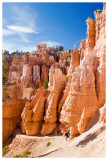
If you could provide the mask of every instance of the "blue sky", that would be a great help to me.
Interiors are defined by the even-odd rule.
[[[5,49],[11,52],[18,50],[21,51],[28,51],[30,52],[36,50],[36,46],[37,44],[46,43],[50,47],[52,46],[63,45],[65,49],[72,49],[74,48],[74,44],[76,44],[78,48],[80,43],[82,39],[86,39],[86,30],[87,28],[85,20],[89,17],[93,19],[95,19],[94,15],[94,11],[98,9],[102,10],[103,8],[103,3],[2,3],[2,9],[3,14],[2,23],[3,46],[3,50]]]

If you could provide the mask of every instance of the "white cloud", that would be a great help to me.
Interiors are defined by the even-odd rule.
[[[24,33],[18,33],[20,37],[21,41],[22,41],[26,43],[30,43],[30,41]]]
[[[13,31],[17,32],[30,33],[34,33],[38,34],[40,32],[35,32],[32,28],[28,27],[19,26],[11,25],[7,25],[7,28]]]
[[[30,45],[28,46],[22,46],[20,50],[24,51],[25,52],[29,51],[30,52],[36,51],[37,49],[38,48],[34,45]]]
[[[13,4],[12,8],[14,15],[13,13],[12,20],[14,21],[14,25],[23,26],[27,26],[33,28],[37,27],[36,26],[37,18],[37,14],[36,10],[32,10],[34,9],[30,7],[29,6],[24,4],[20,5],[16,5],[18,4],[14,5]]]
[[[52,41],[43,41],[40,43],[45,44],[47,44],[48,47],[54,47],[62,45],[64,45],[59,43],[60,42]]]
[[[10,53],[16,51],[18,47],[18,46],[19,45],[8,42],[3,42],[2,47],[3,50],[5,50],[5,49],[9,51]]]
[[[9,36],[15,34],[15,32],[10,30],[6,29],[3,28],[2,32],[3,36]]]
[[[9,51],[11,53],[17,50],[19,51],[28,52],[28,51],[31,52],[36,50],[36,45],[25,45],[25,46],[22,44],[11,43],[7,42],[3,42],[3,44],[2,49],[5,50],[5,49]]]
[[[3,33],[2,31],[3,35],[4,38],[4,35],[6,40],[6,37],[8,41],[8,37],[5,36],[10,36],[9,38],[9,42],[14,40],[11,39],[11,35],[15,35],[16,36],[17,34],[17,40],[18,38],[20,42],[21,41],[25,43],[29,43],[30,41],[30,35],[28,39],[28,34],[32,33],[33,34],[39,34],[40,28],[37,27],[37,12],[32,8],[25,4],[21,5],[23,4],[16,4],[8,6],[6,10],[7,10],[9,14],[10,15],[6,17],[8,18],[4,18],[3,16]],[[14,38],[16,38],[15,36]]]

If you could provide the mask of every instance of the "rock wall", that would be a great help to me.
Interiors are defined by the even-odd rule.
[[[106,50],[105,33],[106,35],[105,28],[105,21],[106,17],[105,12],[105,5],[104,3],[104,8],[102,12],[100,14],[100,18],[96,19],[96,23],[90,18],[87,19],[87,35],[85,48],[83,61],[81,61],[81,64],[75,70],[72,75],[70,90],[61,111],[60,117],[59,122],[60,120],[60,125],[59,127],[62,133],[68,130],[70,130],[71,136],[72,137],[82,133],[85,129],[91,117],[95,114],[96,110],[104,105],[106,100],[105,99],[106,95],[105,90],[106,88],[105,83],[106,85],[105,78],[106,80],[105,75],[106,64],[105,66],[106,58]],[[100,23],[100,30],[98,30],[97,24]]]
[[[58,103],[61,97],[61,96],[66,84],[66,76],[62,74],[63,73],[59,70],[61,69],[55,68],[54,70],[53,65],[50,69],[49,87],[50,94],[49,95],[47,99],[47,100],[45,108],[45,116],[44,118],[45,122],[42,127],[41,134],[44,135],[49,134],[53,131],[56,126],[56,124],[58,117],[57,109]],[[49,126],[51,126],[50,130],[49,127]],[[53,75],[53,79],[52,77]],[[49,128],[49,132],[48,130]]]
[[[23,99],[25,96],[28,100],[25,105],[24,109],[21,115],[22,120],[21,124],[22,132],[28,135],[39,135],[37,134],[46,135],[51,134],[58,126],[62,134],[66,131],[70,129],[71,138],[80,134],[85,131],[86,126],[90,120],[95,114],[97,110],[105,104],[106,100],[106,83],[105,79],[106,73],[106,34],[105,30],[106,22],[106,8],[104,3],[103,11],[98,10],[95,12],[96,20],[92,20],[89,16],[86,21],[87,25],[87,38],[81,42],[79,51],[75,44],[73,53],[71,55],[71,61],[69,61],[70,66],[67,65],[67,60],[69,57],[64,54],[59,53],[58,59],[59,63],[50,64],[49,59],[48,51],[46,45],[38,46],[38,50],[34,54],[30,63],[25,62],[23,66],[23,73],[21,79],[21,84],[23,83],[26,89],[25,88],[23,95]],[[39,86],[47,79],[49,78],[48,89]],[[30,88],[30,84],[34,83],[37,90]],[[105,121],[105,110],[104,108],[103,116],[100,121]],[[67,75],[65,75],[66,67],[68,71]],[[16,61],[12,64],[15,65]],[[25,60],[27,62],[27,56]]]
[[[86,42],[87,41],[83,40],[82,41],[80,44],[79,50],[80,54],[80,60],[83,60],[84,56],[84,54]]]
[[[68,70],[67,81],[68,79],[67,84],[67,85],[64,91],[64,93],[61,99],[59,104],[58,109],[59,117],[60,115],[60,111],[61,113],[62,106],[64,103],[68,95],[70,88],[71,81],[72,77],[72,73],[74,72],[76,67],[80,65],[80,57],[79,52],[76,45],[74,46],[74,50],[71,57],[70,66]]]
[[[23,66],[23,73],[21,79],[21,83],[24,84],[25,87],[28,87],[31,81],[32,84],[32,75],[33,69],[31,65],[25,64]]]
[[[46,99],[45,94],[46,94],[46,90],[42,87],[38,89],[34,97],[31,102],[29,101],[26,102],[25,107],[21,115],[22,119],[21,125],[22,131],[22,132],[27,134],[28,135],[36,135],[40,133],[44,118],[44,107]]]
[[[97,24],[99,20],[100,25],[99,36],[99,37],[96,44],[94,48],[94,53],[98,59],[99,63],[98,68],[97,66],[96,77],[96,92],[98,99],[99,103],[99,107],[101,107],[105,104],[106,100],[106,4],[104,3],[103,11],[101,12],[100,13],[100,19],[97,19]]]
[[[77,128],[77,126],[82,116],[80,115],[83,115],[83,118],[81,119],[86,119],[86,123],[92,115],[93,115],[97,108],[97,99],[95,91],[95,80],[94,75],[92,71],[88,65],[83,64],[76,68],[75,72],[73,72],[71,81],[71,85],[69,93],[67,98],[62,108],[60,118],[60,128],[61,132],[63,132],[69,129],[69,128],[73,130],[76,128]],[[72,135],[73,133],[74,135],[77,134],[72,131]],[[85,128],[85,126],[83,123],[83,127]],[[81,130],[79,128],[78,126],[78,130]],[[89,116],[88,114],[89,112]]]
[[[22,94],[21,87],[20,85],[13,85],[15,86],[11,86],[7,87],[7,93],[8,93],[10,98],[8,100],[8,97],[5,101],[4,103],[3,101],[3,108],[2,112],[3,111],[2,115],[3,131],[2,129],[3,133],[3,141],[6,141],[7,139],[12,133],[17,126],[17,124],[20,124],[21,120],[21,114],[23,110],[25,104],[25,100],[20,99],[22,98]]]
[[[49,83],[48,86],[49,86],[48,90],[42,87],[38,89],[34,97],[31,102],[26,102],[25,107],[21,116],[22,118],[22,122],[21,124],[22,128],[22,132],[27,134],[28,135],[36,135],[41,133],[43,135],[49,134],[53,132],[54,128],[58,125],[56,123],[58,119],[57,110],[57,106],[60,99],[63,91],[65,87],[67,79],[65,75],[64,76],[60,70],[61,69],[55,68],[52,66],[50,69]],[[48,127],[52,126],[51,127],[51,128]],[[33,128],[34,126],[34,130]]]

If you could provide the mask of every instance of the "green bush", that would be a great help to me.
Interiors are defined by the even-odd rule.
[[[28,156],[28,154],[32,153],[30,151],[26,151],[26,153],[25,151],[23,155],[16,155],[12,157],[14,158],[27,158]]]
[[[6,98],[10,99],[10,97],[8,93],[7,92],[7,87],[3,86],[3,90]],[[5,102],[5,99],[3,97],[2,101]]]
[[[13,158],[23,158],[23,156],[19,155],[15,155],[17,156],[13,156]]]
[[[2,79],[4,85],[8,80],[7,75],[4,73],[3,72],[3,76]]]
[[[2,59],[3,64],[2,62],[2,72],[3,70],[2,79],[4,85],[8,80],[8,78],[6,74],[6,73],[8,70],[7,71],[8,67],[6,63],[6,58],[4,56]]]
[[[48,79],[46,79],[43,83],[43,86],[46,90],[48,87]]]
[[[3,70],[6,70],[8,67],[6,64],[3,64]]]
[[[52,144],[49,142],[47,143],[47,147]]]
[[[3,97],[2,102],[5,102],[5,99]]]
[[[3,86],[4,93],[6,90],[7,92],[7,87]]]
[[[28,157],[28,154],[32,153],[30,151],[26,151],[23,155],[23,159],[24,158]]]
[[[5,94],[6,98],[10,99],[10,97],[8,93],[6,91]]]
[[[2,150],[2,155],[4,156],[8,148],[8,146],[5,146]]]

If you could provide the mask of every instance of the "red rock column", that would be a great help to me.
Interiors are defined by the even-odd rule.
[[[34,65],[33,68],[33,81],[38,89],[39,86],[40,80],[40,66],[38,65]]]
[[[86,19],[87,27],[87,32],[86,45],[86,51],[90,52],[91,51],[92,52],[94,48],[95,44],[95,21],[93,21],[89,16],[87,20]]]
[[[80,60],[83,60],[84,56],[84,54],[86,42],[87,41],[83,40],[82,41],[80,44],[79,50],[80,54]]]
[[[24,65],[23,66],[23,74],[21,78],[21,82],[23,83],[25,87],[28,87],[30,82],[32,82],[32,69],[33,69],[31,65],[26,64]]]
[[[59,104],[58,109],[59,117],[60,115],[60,114],[63,104],[64,104],[70,90],[70,86],[72,77],[72,73],[74,72],[76,67],[80,65],[80,57],[78,49],[75,43],[73,54],[72,52],[71,58],[70,65],[68,72],[68,80],[67,85],[64,91],[64,93],[61,99]]]
[[[100,13],[103,11],[99,10],[97,10],[93,13],[95,14],[96,21],[95,28],[96,32],[95,41],[95,45],[99,37],[100,31],[101,20],[100,19]]]

